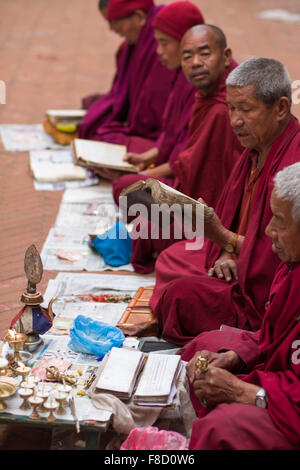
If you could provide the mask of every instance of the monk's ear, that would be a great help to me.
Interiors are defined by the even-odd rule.
[[[224,55],[225,61],[225,65],[226,69],[231,63],[232,59],[232,50],[229,48],[225,48],[223,53]]]
[[[136,20],[141,28],[142,27],[146,24],[147,19],[147,15],[146,12],[140,9],[138,9],[134,11],[134,15]]]
[[[286,97],[283,96],[276,102],[275,107],[276,112],[277,116],[277,120],[280,121],[284,120],[288,114],[289,114],[291,109],[291,105],[290,100]]]

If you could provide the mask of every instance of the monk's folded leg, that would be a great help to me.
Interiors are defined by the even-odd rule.
[[[268,413],[267,409],[265,409],[250,405],[234,404],[221,404],[209,412],[203,417],[196,419],[193,424],[192,433],[189,448],[191,450],[295,450],[285,435],[278,429]]]
[[[157,318],[162,337],[166,340],[182,346],[203,332],[218,329],[223,324],[244,329],[249,329],[246,318],[243,314],[243,305],[244,301],[243,297],[239,292],[239,287],[237,283],[226,283],[225,281],[210,277],[205,273],[199,273],[197,276],[183,277],[170,283],[161,295],[160,299],[156,305],[155,314]]]

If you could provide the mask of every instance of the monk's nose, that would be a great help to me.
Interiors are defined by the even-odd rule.
[[[195,67],[203,67],[204,63],[204,62],[200,55],[196,54],[193,57],[192,62],[192,66]]]

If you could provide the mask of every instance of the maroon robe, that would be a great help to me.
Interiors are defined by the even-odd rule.
[[[207,271],[219,257],[222,248],[207,240],[202,250],[190,251],[185,250],[185,241],[178,242],[165,250],[158,258],[155,269],[156,273],[156,284],[150,303],[157,317],[161,330],[162,337],[174,343],[183,345],[203,331],[217,329],[223,324],[244,329],[255,330],[260,328],[266,300],[278,262],[278,256],[271,251],[271,239],[265,235],[265,229],[271,218],[270,198],[273,187],[273,178],[278,171],[289,165],[299,161],[300,149],[300,127],[296,118],[293,117],[283,133],[274,141],[262,171],[255,199],[252,206],[252,213],[241,252],[237,261],[238,281],[227,282],[207,275]],[[220,198],[216,211],[225,227],[235,230],[235,225],[239,216],[240,206],[245,184],[251,165],[250,150],[246,149],[237,163]]]
[[[255,333],[223,331],[212,331],[201,334],[187,345],[182,356],[182,360],[189,361],[196,352],[204,349],[214,352],[233,350],[240,356],[244,363],[245,374],[237,376],[242,380],[262,387],[266,390],[268,398],[268,409],[258,409],[254,406],[230,404],[204,409],[195,395],[191,385],[191,400],[199,418],[194,423],[189,449],[266,449],[300,449],[300,315],[300,300],[299,296],[300,282],[300,263],[290,265],[280,263],[273,281],[261,329]],[[224,422],[229,425],[224,432]]]
[[[78,131],[79,138],[103,141],[120,144],[127,145],[127,141],[130,136],[139,136],[154,142],[158,137],[161,129],[163,113],[171,87],[175,72],[167,70],[160,62],[156,50],[157,46],[152,25],[153,17],[165,6],[159,5],[151,8],[147,15],[147,21],[141,32],[136,46],[126,43],[118,58],[118,71],[111,92],[105,97],[91,105]],[[136,150],[131,147],[131,151]]]
[[[155,167],[167,162],[172,169],[177,157],[185,145],[188,138],[188,126],[191,115],[192,109],[195,99],[196,90],[185,78],[181,68],[177,70],[171,93],[170,92],[163,116],[162,130],[156,142],[152,143],[152,147],[158,147],[159,153],[155,162]],[[147,177],[141,174],[137,175],[131,174],[123,176],[113,182],[113,193],[115,201],[118,205],[119,196],[122,190],[128,186],[139,180],[145,180]],[[157,178],[169,185],[173,185],[173,178]],[[131,137],[127,147],[136,146],[136,137]]]
[[[241,146],[231,127],[226,100],[226,88],[225,81],[229,73],[238,65],[233,59],[231,64],[226,71],[218,87],[213,95],[205,97],[198,90],[189,125],[189,136],[186,146],[178,156],[172,168],[175,178],[173,183],[163,180],[168,185],[195,199],[202,197],[207,204],[214,207],[233,168],[242,151]],[[145,274],[153,271],[155,262],[152,254],[160,253],[177,240],[171,239],[167,240],[154,240],[150,239],[134,239],[132,257],[131,261],[136,272]]]

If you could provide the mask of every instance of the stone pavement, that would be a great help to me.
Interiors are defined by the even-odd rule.
[[[0,104],[0,124],[32,124],[43,123],[45,109],[79,107],[83,96],[96,92],[105,92],[109,87],[114,69],[114,52],[121,40],[111,31],[96,9],[98,0],[72,0],[66,3],[59,0],[0,0],[0,79],[6,83],[7,93],[5,105]],[[50,228],[54,223],[61,198],[62,192],[38,192],[34,190],[32,179],[28,170],[29,156],[27,152],[6,152],[0,142],[0,210],[1,220],[0,243],[0,339],[4,336],[12,318],[21,308],[20,297],[26,285],[23,263],[26,248],[33,243],[41,250]],[[202,9],[206,22],[220,26],[226,34],[236,60],[240,62],[251,56],[272,57],[285,62],[293,81],[300,78],[299,58],[300,52],[300,23],[289,23],[272,20],[262,20],[255,17],[260,11],[279,8],[300,14],[299,0],[255,0],[245,2],[240,0],[194,0],[196,4]],[[23,433],[23,448],[46,448],[49,442],[41,436],[38,447],[32,435],[26,440]],[[7,441],[8,432],[0,431],[0,448],[21,448],[18,440]],[[44,293],[49,279],[55,277],[56,273],[46,271],[38,290]],[[300,105],[293,107],[294,114],[300,119]]]

